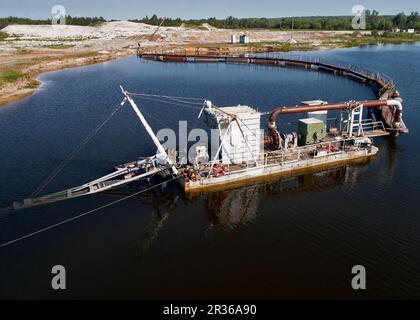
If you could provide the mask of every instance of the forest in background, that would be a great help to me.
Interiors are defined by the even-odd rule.
[[[34,19],[15,17],[5,17],[0,19],[0,30],[7,26],[13,24],[21,24],[36,25],[40,25],[51,24],[52,19]],[[93,26],[107,21],[102,17],[78,17],[66,16],[66,24],[70,25],[89,26]]]
[[[200,26],[205,23],[218,28],[235,29],[282,29],[289,30],[293,28],[299,30],[352,30],[352,16],[300,17],[272,18],[236,18],[231,16],[224,19],[211,18],[194,20],[187,20],[166,18],[163,24],[165,26],[179,26],[184,23],[191,26]],[[420,18],[418,12],[412,12],[409,16],[402,12],[394,16],[390,15],[379,15],[379,12],[375,10],[366,10],[366,30],[390,30],[394,28],[404,29],[409,28],[420,29]],[[154,15],[150,17],[147,16],[141,19],[129,20],[136,22],[140,22],[155,25],[159,25],[163,18]]]
[[[201,25],[206,23],[217,28],[236,29],[280,29],[289,30],[293,28],[297,30],[352,30],[352,16],[300,17],[270,18],[236,18],[232,16],[222,19],[213,18],[184,20],[179,18],[167,18],[159,17],[155,14],[139,19],[131,19],[132,22],[139,22],[154,25],[159,25],[164,18],[163,26],[174,26],[178,27],[183,24],[187,26],[199,28]],[[408,15],[403,12],[394,15],[380,15],[378,11],[374,10],[366,10],[366,30],[380,30],[389,31],[393,28],[405,29],[412,28],[420,31],[420,18],[418,12],[412,12]],[[102,17],[78,17],[66,16],[66,24],[70,25],[93,26],[108,21]],[[0,29],[12,24],[51,24],[51,19],[37,20],[15,17],[0,18]]]

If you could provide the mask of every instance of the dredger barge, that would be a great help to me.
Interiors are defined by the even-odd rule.
[[[155,176],[168,177],[179,182],[186,193],[203,192],[245,184],[251,184],[268,177],[286,174],[296,174],[302,171],[314,170],[349,162],[369,159],[378,153],[378,148],[373,145],[372,138],[407,133],[408,130],[402,118],[403,105],[402,100],[392,81],[386,77],[359,69],[323,63],[318,59],[299,60],[279,58],[191,56],[174,55],[142,54],[141,58],[158,61],[177,62],[211,62],[252,63],[286,67],[303,67],[309,69],[331,72],[358,80],[372,86],[378,95],[378,100],[354,101],[331,103],[322,100],[304,101],[298,106],[280,106],[269,113],[267,133],[261,125],[262,113],[251,107],[242,105],[225,107],[217,107],[210,100],[205,100],[199,115],[210,128],[218,131],[218,142],[216,150],[210,154],[207,144],[195,146],[193,152],[194,156],[186,161],[177,151],[166,149],[159,140],[130,94],[121,87],[124,98],[121,107],[128,101],[157,148],[156,155],[115,167],[115,171],[105,176],[80,186],[44,196],[25,199],[23,202],[15,202],[13,206],[17,209],[93,194]],[[296,132],[284,133],[279,130],[276,123],[277,117],[289,114],[305,114],[298,122]],[[339,118],[332,123],[328,117],[330,111],[339,112]]]

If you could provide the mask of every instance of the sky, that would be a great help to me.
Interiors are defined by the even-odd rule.
[[[394,14],[403,11],[408,14],[412,11],[420,11],[420,0],[401,0],[397,1],[379,0],[297,0],[290,1],[270,0],[161,0],[29,0],[0,0],[0,17],[15,16],[33,18],[48,18],[52,17],[51,10],[54,5],[63,5],[67,14],[74,16],[102,16],[107,19],[116,19],[120,20],[138,18],[154,14],[174,18],[179,17],[184,19],[213,17],[224,18],[231,15],[237,17],[273,17],[327,15],[351,15],[353,5],[362,5],[368,9],[375,9],[382,14]]]

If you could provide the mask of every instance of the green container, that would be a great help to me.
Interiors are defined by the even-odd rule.
[[[309,118],[305,119],[300,119],[298,122],[299,146],[303,146],[320,142],[326,135],[326,130],[324,122],[315,118]]]

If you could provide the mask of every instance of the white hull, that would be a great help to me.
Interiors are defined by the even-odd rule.
[[[191,193],[203,191],[208,191],[238,185],[242,183],[248,183],[252,181],[261,180],[273,176],[292,174],[302,171],[344,163],[362,159],[367,159],[377,154],[378,148],[372,146],[371,149],[364,149],[353,151],[341,152],[336,154],[319,157],[306,160],[301,160],[289,163],[256,166],[228,173],[222,176],[216,177],[212,176],[193,181],[186,182],[184,179],[180,178],[179,180],[186,193]]]

